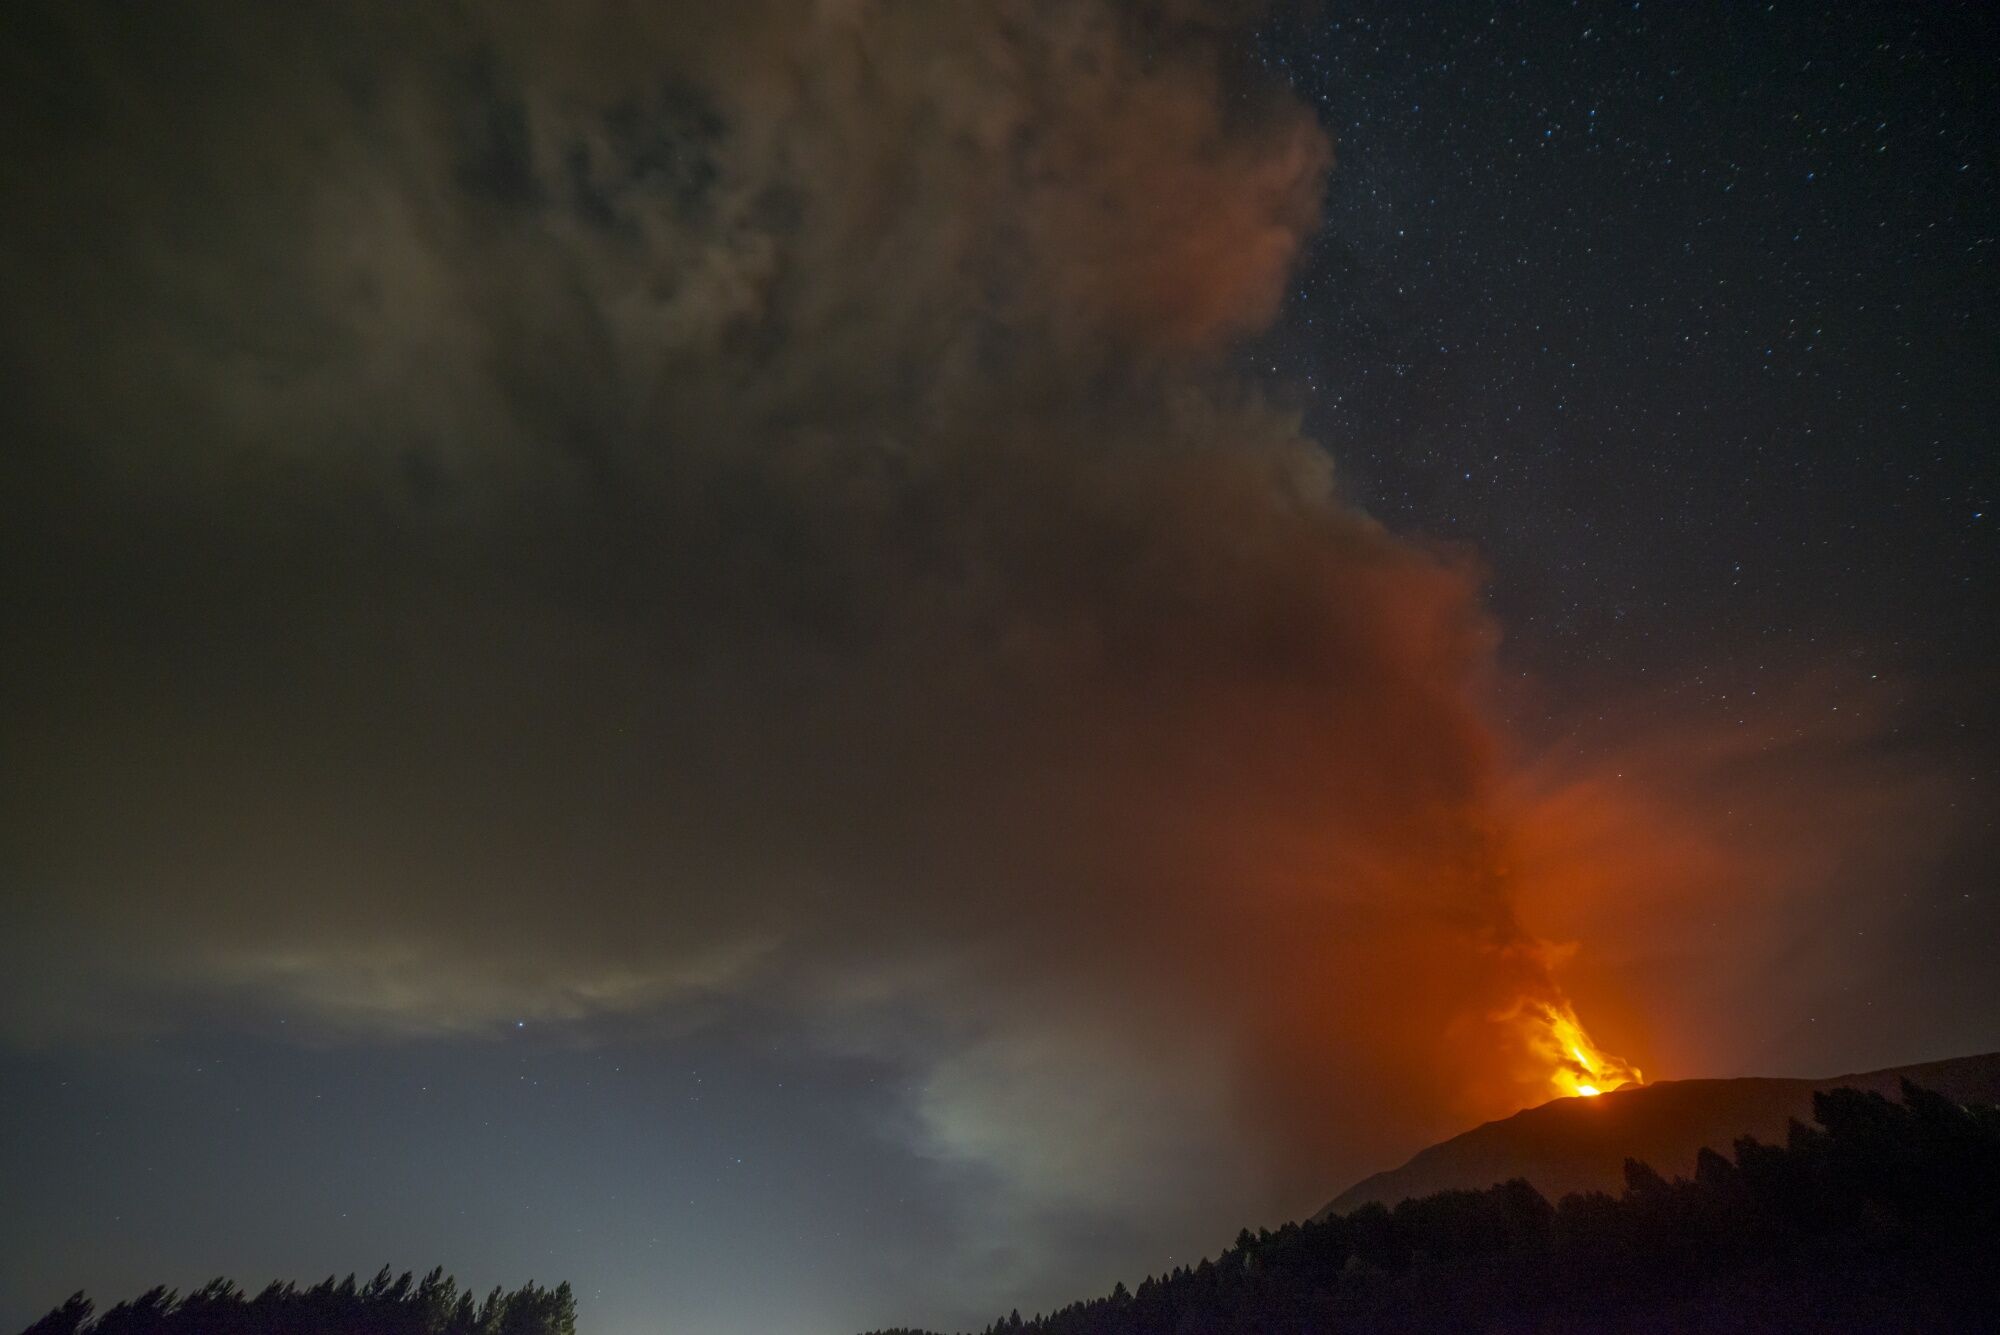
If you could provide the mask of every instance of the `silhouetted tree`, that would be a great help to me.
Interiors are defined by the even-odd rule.
[[[1496,1329],[1620,1331],[1728,1327],[1753,1335],[1808,1330],[1989,1331],[2000,1326],[2000,1141],[2000,1111],[1963,1106],[1906,1084],[1900,1101],[1842,1089],[1814,1096],[1814,1126],[1793,1122],[1781,1147],[1740,1139],[1733,1158],[1701,1150],[1691,1179],[1669,1179],[1642,1161],[1627,1161],[1623,1194],[1577,1193],[1553,1205],[1524,1180],[1481,1191],[1451,1191],[1269,1231],[1244,1229],[1220,1256],[1060,1310],[1023,1323],[1017,1311],[986,1329],[991,1335],[1244,1335],[1394,1331],[1402,1335]]]
[[[80,1291],[27,1328],[22,1335],[74,1335],[88,1320],[95,1305]]]
[[[251,1299],[231,1281],[219,1278],[182,1298],[163,1286],[115,1306],[92,1321],[93,1303],[80,1292],[26,1329],[22,1335],[576,1335],[573,1292],[565,1282],[549,1290],[530,1283],[510,1293],[497,1287],[480,1305],[438,1267],[418,1281],[409,1271],[398,1275],[386,1267],[363,1286],[351,1275],[340,1281],[331,1276],[308,1288],[273,1281]]]

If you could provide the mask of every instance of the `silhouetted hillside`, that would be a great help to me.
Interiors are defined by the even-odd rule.
[[[2000,1109],[1972,1107],[1905,1083],[1898,1103],[1872,1091],[1844,1088],[1812,1095],[1816,1128],[1792,1122],[1781,1146],[1742,1137],[1732,1158],[1704,1149],[1688,1179],[1667,1180],[1640,1161],[1624,1164],[1622,1194],[1572,1193],[1555,1206],[1526,1181],[1447,1192],[1240,1236],[1221,1256],[1031,1321],[1014,1316],[988,1327],[988,1335],[1424,1335],[1471,1332],[1535,1335],[1585,1331],[1635,1335],[1685,1331],[1970,1333],[2000,1326]]]
[[[386,1266],[371,1282],[359,1286],[351,1273],[343,1282],[331,1278],[307,1288],[273,1282],[254,1296],[221,1278],[183,1297],[161,1286],[93,1317],[94,1305],[81,1291],[25,1329],[23,1335],[186,1335],[575,1335],[575,1304],[567,1282],[547,1290],[531,1283],[509,1293],[496,1287],[482,1301],[437,1268],[418,1281],[409,1271],[394,1277]]]
[[[1789,1121],[1811,1117],[1815,1092],[1844,1087],[1894,1095],[1904,1079],[1961,1103],[2000,1104],[2000,1053],[1814,1080],[1758,1078],[1672,1081],[1618,1090],[1596,1098],[1563,1098],[1478,1127],[1426,1149],[1400,1167],[1370,1176],[1341,1194],[1319,1214],[1346,1213],[1372,1201],[1388,1205],[1445,1190],[1482,1188],[1514,1178],[1525,1179],[1551,1200],[1574,1191],[1617,1190],[1627,1159],[1638,1159],[1670,1174],[1690,1171],[1700,1148],[1728,1145],[1741,1136],[1782,1137]]]

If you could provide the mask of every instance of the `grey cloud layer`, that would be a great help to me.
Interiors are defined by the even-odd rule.
[[[1223,369],[1231,342],[1268,322],[1314,216],[1329,148],[1305,111],[1231,63],[1214,9],[862,3],[709,7],[479,7],[53,7],[16,10],[4,126],[9,195],[0,271],[17,392],[5,406],[5,589],[20,636],[7,664],[4,1015],[17,1040],[171,1023],[219,1007],[352,1035],[478,1033],[515,1018],[690,1023],[746,997],[918,1070],[923,1150],[994,1170],[996,1219],[1053,1211],[1258,1212],[1385,1144],[1394,1115],[1444,1116],[1502,1004],[1540,981],[1504,887],[1494,741],[1476,702],[1494,639],[1462,564],[1399,540],[1339,500],[1325,453]]]
[[[1244,971],[1275,970],[1295,997],[1323,967],[1271,939],[1347,957],[1409,915],[1486,931],[1497,910],[1475,872],[1486,735],[1465,694],[1489,642],[1464,572],[1394,540],[1335,498],[1324,454],[1218,368],[1230,340],[1268,321],[1314,212],[1328,149],[1306,112],[1230,65],[1209,14],[1061,4],[739,6],[725,19],[598,8],[555,30],[528,7],[449,17],[405,7],[36,11],[6,130],[17,174],[6,263],[10,355],[30,378],[14,404],[11,594],[27,632],[8,695],[11,749],[11,1028],[25,1036],[155,1023],[182,1004],[286,1011],[350,1033],[475,1031],[506,1018],[695,1013],[736,995],[811,1001],[848,1043],[888,1032],[938,1073],[924,1106],[939,1154],[1001,1157],[1018,1179],[1092,1195],[1092,1177],[1028,1163],[1052,1128],[982,1129],[996,1084],[1066,1083],[1112,1048],[1211,1052],[1193,1083],[1151,1062],[1170,1104],[1213,1131],[1243,1113],[1235,1072],[1293,1058]],[[1080,1091],[1049,1114],[1114,1125],[1119,1111]],[[1131,1183],[1136,1144],[1097,1156],[1108,1183]]]
[[[13,374],[0,415],[0,569],[11,639],[0,668],[0,1022],[29,1044],[211,1020],[349,1037],[479,1035],[516,1019],[685,1027],[745,1004],[913,1071],[915,1146],[981,1181],[957,1294],[1010,1289],[1058,1220],[1100,1236],[1107,1216],[1200,1247],[1217,1218],[1275,1217],[1426,1133],[1536,1097],[1494,1017],[1550,981],[1515,907],[1577,932],[1689,1017],[1725,1012],[1684,899],[1824,899],[1858,812],[1881,812],[1877,732],[1758,764],[1756,830],[1736,821],[1740,742],[1602,743],[1621,776],[1511,768],[1479,705],[1495,639],[1463,562],[1398,539],[1339,499],[1326,453],[1225,369],[1232,342],[1269,321],[1314,215],[1329,148],[1305,111],[1232,62],[1224,7],[869,2],[645,7],[541,6],[15,6],[0,81],[0,347]],[[1785,954],[1782,925],[1736,953]]]

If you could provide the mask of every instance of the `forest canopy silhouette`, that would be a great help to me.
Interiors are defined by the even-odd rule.
[[[1627,1159],[1624,1193],[1572,1193],[1553,1205],[1525,1180],[1435,1195],[1240,1235],[1220,1256],[1026,1321],[1017,1312],[986,1327],[985,1335],[1258,1335],[1271,1332],[1659,1331],[1966,1331],[1991,1329],[2000,1278],[2000,1108],[1964,1106],[1904,1081],[1901,1102],[1848,1087],[1814,1094],[1814,1127],[1794,1121],[1783,1146],[1740,1137],[1732,1157],[1704,1148],[1690,1178],[1667,1179],[1651,1165]]]
[[[1624,1193],[1574,1193],[1553,1204],[1521,1178],[1480,1191],[1450,1191],[1271,1230],[1244,1231],[1220,1256],[1025,1321],[1017,1311],[987,1327],[983,1335],[1262,1335],[1278,1332],[1640,1331],[1661,1329],[1939,1331],[1986,1330],[2000,1292],[2000,1108],[1963,1105],[1904,1080],[1900,1102],[1849,1087],[1814,1094],[1814,1126],[1794,1121],[1782,1146],[1740,1137],[1729,1156],[1704,1148],[1689,1178],[1668,1179],[1650,1165],[1628,1159]],[[21,1335],[577,1335],[577,1310],[569,1284],[492,1291],[480,1301],[437,1268],[420,1280],[385,1268],[368,1283],[271,1284],[253,1297],[223,1278],[182,1297],[161,1286],[94,1317],[92,1301],[78,1292]],[[927,1335],[902,1328],[873,1335]]]
[[[481,1300],[438,1267],[418,1279],[410,1271],[394,1276],[386,1265],[371,1281],[360,1285],[352,1273],[341,1282],[330,1276],[309,1288],[275,1281],[253,1296],[228,1279],[218,1278],[184,1297],[162,1285],[93,1317],[96,1305],[81,1291],[25,1329],[23,1335],[271,1335],[538,1335],[576,1335],[576,1304],[567,1282],[546,1289],[531,1282],[509,1292],[496,1287]]]

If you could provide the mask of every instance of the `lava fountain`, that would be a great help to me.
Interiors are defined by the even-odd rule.
[[[1591,1039],[1567,1000],[1525,1001],[1516,1016],[1525,1029],[1530,1050],[1548,1066],[1548,1085],[1558,1097],[1594,1097],[1628,1085],[1644,1084],[1643,1073],[1634,1065],[1598,1047]]]

